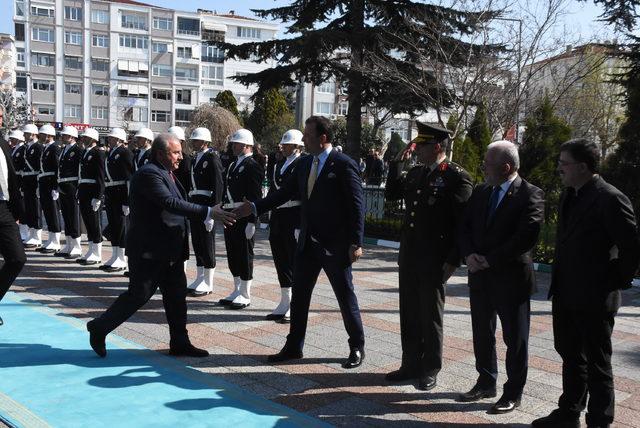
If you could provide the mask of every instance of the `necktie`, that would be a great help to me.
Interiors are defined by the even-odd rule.
[[[501,189],[500,186],[495,186],[493,189],[489,202],[489,209],[487,219],[490,220],[493,216],[494,215],[498,205],[500,192]]]
[[[174,182],[175,184],[176,180],[176,176],[175,176],[173,171],[170,171],[170,175],[172,179]]]
[[[318,157],[314,157],[311,169],[309,175],[308,179],[307,194],[308,198],[309,198],[311,194],[317,178],[319,159]]]

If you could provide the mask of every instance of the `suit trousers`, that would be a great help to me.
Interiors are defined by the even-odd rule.
[[[102,243],[101,213],[101,208],[94,212],[91,202],[92,198],[91,195],[79,196],[80,213],[87,232],[87,237],[90,242],[97,243]]]
[[[47,226],[48,233],[57,233],[61,232],[61,223],[59,209],[60,211],[59,201],[52,198],[51,192],[54,188],[51,182],[47,178],[49,177],[44,177],[44,179],[39,181],[39,186],[40,202]]]
[[[592,311],[567,303],[562,303],[559,298],[554,297],[552,309],[553,319],[554,343],[556,350],[562,358],[563,363],[562,368],[563,392],[559,400],[559,409],[577,417],[588,402],[586,421],[589,425],[605,425],[613,423],[615,402],[614,381],[611,362],[612,350],[611,337],[614,325],[615,312]]]
[[[9,209],[7,201],[0,201],[0,253],[4,259],[4,263],[0,271],[0,301],[2,299],[22,269],[26,261],[25,251],[21,241],[18,227]]]
[[[280,226],[277,231],[271,230],[269,236],[269,241],[272,252],[274,263],[277,273],[279,283],[281,288],[290,288],[293,283],[293,272],[297,242],[294,233],[295,228]]]
[[[23,189],[25,209],[25,216],[24,214],[25,224],[34,229],[42,229],[40,200],[37,195],[38,187],[37,177],[34,175],[23,177]]]
[[[21,187],[20,190],[11,195],[9,207],[12,215],[15,220],[19,221],[20,224],[26,224],[25,211],[25,206],[24,197],[21,192]],[[18,179],[21,181],[21,178]]]
[[[112,247],[125,247],[126,222],[125,224],[126,219],[122,209],[123,204],[118,196],[119,189],[115,188],[117,187],[106,188],[105,193],[105,207],[109,229],[109,236]]]
[[[443,336],[443,315],[445,295],[444,285],[442,281],[442,268],[432,272],[425,271],[418,263],[413,263],[409,266],[401,265],[399,271],[399,292],[402,358],[402,367],[411,370],[415,370],[420,375],[436,376],[442,368]]]
[[[528,371],[528,345],[530,321],[530,300],[528,295],[516,297],[490,287],[480,288],[470,287],[470,298],[474,351],[476,362],[476,369],[479,374],[478,384],[486,388],[495,386],[498,372],[497,368],[496,341],[495,335],[497,319],[496,315],[500,317],[503,340],[507,347],[506,360],[506,371],[508,379],[504,385],[504,395],[510,399],[520,398],[525,385]]]
[[[129,283],[128,290],[121,294],[107,310],[93,322],[96,330],[106,335],[122,324],[147,303],[159,287],[161,291],[163,303],[170,331],[170,347],[181,347],[189,343],[188,334],[186,329],[187,313],[186,297],[187,293],[183,261],[174,262],[145,259],[129,256]]]
[[[344,325],[349,337],[348,342],[350,347],[363,349],[365,340],[364,332],[357,299],[352,280],[352,270],[351,265],[345,266],[343,262],[335,260],[335,256],[327,255],[324,249],[318,244],[309,239],[302,252],[297,254],[294,270],[294,284],[292,288],[291,315],[290,331],[287,337],[285,348],[295,351],[302,351],[304,344],[308,319],[311,296],[321,269],[327,275],[337,300],[342,316]]]
[[[59,198],[62,215],[64,222],[64,230],[66,237],[76,238],[80,237],[80,229],[79,225],[80,221],[80,212],[78,202],[76,198],[77,188],[76,183],[69,182],[59,184],[60,192],[60,196]]]
[[[247,220],[239,220],[233,226],[224,228],[225,245],[227,253],[228,265],[233,277],[239,277],[245,281],[252,280],[253,276],[254,244],[254,238],[250,239],[246,239],[245,232],[246,225],[248,224]]]

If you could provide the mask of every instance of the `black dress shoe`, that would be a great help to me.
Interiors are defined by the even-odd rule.
[[[290,324],[291,320],[291,318],[290,317],[285,315],[286,316],[284,316],[278,320],[274,321],[277,323],[282,324]]]
[[[265,318],[267,320],[275,321],[280,320],[283,316],[284,318],[284,314],[274,314],[273,313],[266,315]]]
[[[55,258],[56,257],[63,257],[65,258],[69,256],[69,253],[58,251],[54,253]]]
[[[580,421],[578,415],[569,414],[560,410],[561,409],[555,409],[547,416],[537,419],[532,422],[532,427],[541,428],[580,428]]]
[[[388,373],[384,376],[386,380],[393,383],[398,382],[403,382],[414,379],[418,377],[418,375],[415,370],[408,369],[401,366],[399,369]]]
[[[64,256],[65,259],[74,260],[78,261],[78,255],[66,254],[68,255]]]
[[[350,369],[358,367],[363,363],[365,356],[364,350],[359,348],[353,347],[351,349],[350,354],[346,361],[341,366],[346,369]]]
[[[493,387],[484,388],[476,384],[469,392],[463,393],[458,396],[457,401],[462,402],[472,402],[480,400],[486,398],[491,398],[496,397],[497,394],[495,386]]]
[[[502,396],[488,411],[489,414],[503,414],[511,412],[516,408],[521,406],[521,397],[515,398],[509,398]]]
[[[236,310],[238,310],[246,308],[250,306],[250,303],[232,303],[228,305],[229,309]]]
[[[95,353],[100,357],[104,358],[107,354],[105,341],[106,335],[97,331],[94,327],[91,320],[87,325],[87,329],[90,334],[90,344]]]
[[[232,300],[224,299],[219,299],[218,303],[221,305],[225,306],[229,306],[232,302]]]
[[[276,354],[270,355],[267,357],[267,361],[273,363],[277,362],[281,362],[303,358],[303,354],[302,351],[294,351],[284,348]]]
[[[437,384],[437,376],[426,375],[421,377],[420,378],[418,382],[418,388],[419,390],[428,391],[434,388]]]
[[[113,272],[119,272],[124,270],[125,269],[124,267],[120,267],[106,266],[105,267],[101,266],[100,269],[104,270],[103,271],[112,273]]]
[[[174,348],[170,348],[169,354],[173,356],[179,356],[196,357],[200,358],[209,356],[208,351],[203,349],[198,348],[193,345],[189,343],[188,345]]]
[[[130,277],[130,275],[129,271],[124,271],[123,274],[124,277]]]

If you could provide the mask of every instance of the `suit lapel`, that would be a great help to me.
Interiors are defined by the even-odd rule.
[[[561,242],[568,238],[568,237],[576,227],[582,220],[587,212],[589,207],[595,202],[599,193],[598,191],[599,177],[593,186],[589,186],[588,188],[584,189],[584,193],[580,197],[580,199],[576,205],[571,209],[571,217],[567,226],[560,238]]]
[[[334,164],[335,151],[336,150],[332,149],[327,157],[319,174],[314,185],[314,190],[322,183],[329,172],[328,171]]]
[[[522,182],[521,176],[517,176],[498,205],[492,217],[487,224],[488,229],[495,221],[498,216],[510,205],[512,200],[514,196],[517,192]],[[486,201],[487,206],[485,208],[485,219],[487,214],[488,208],[488,204],[489,198]]]

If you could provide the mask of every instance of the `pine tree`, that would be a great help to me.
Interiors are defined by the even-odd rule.
[[[406,146],[406,144],[398,133],[392,131],[390,139],[383,157],[384,161],[390,161],[396,157]]]
[[[272,88],[259,95],[256,99],[254,108],[245,124],[246,127],[252,131],[256,140],[262,144],[264,149],[268,152],[275,150],[283,134],[294,126],[294,118],[289,108],[285,97],[278,88]]]
[[[240,117],[237,105],[237,101],[231,90],[225,90],[220,92],[216,95],[215,100],[218,106],[224,108],[232,113],[238,118]]]
[[[453,147],[452,152],[452,160],[461,166],[471,175],[472,179],[475,182],[481,181],[480,160],[480,155],[473,142],[469,136],[464,136],[459,133],[452,142]],[[451,115],[447,123],[447,127],[449,130],[453,130],[457,127],[458,118],[455,114]]]

